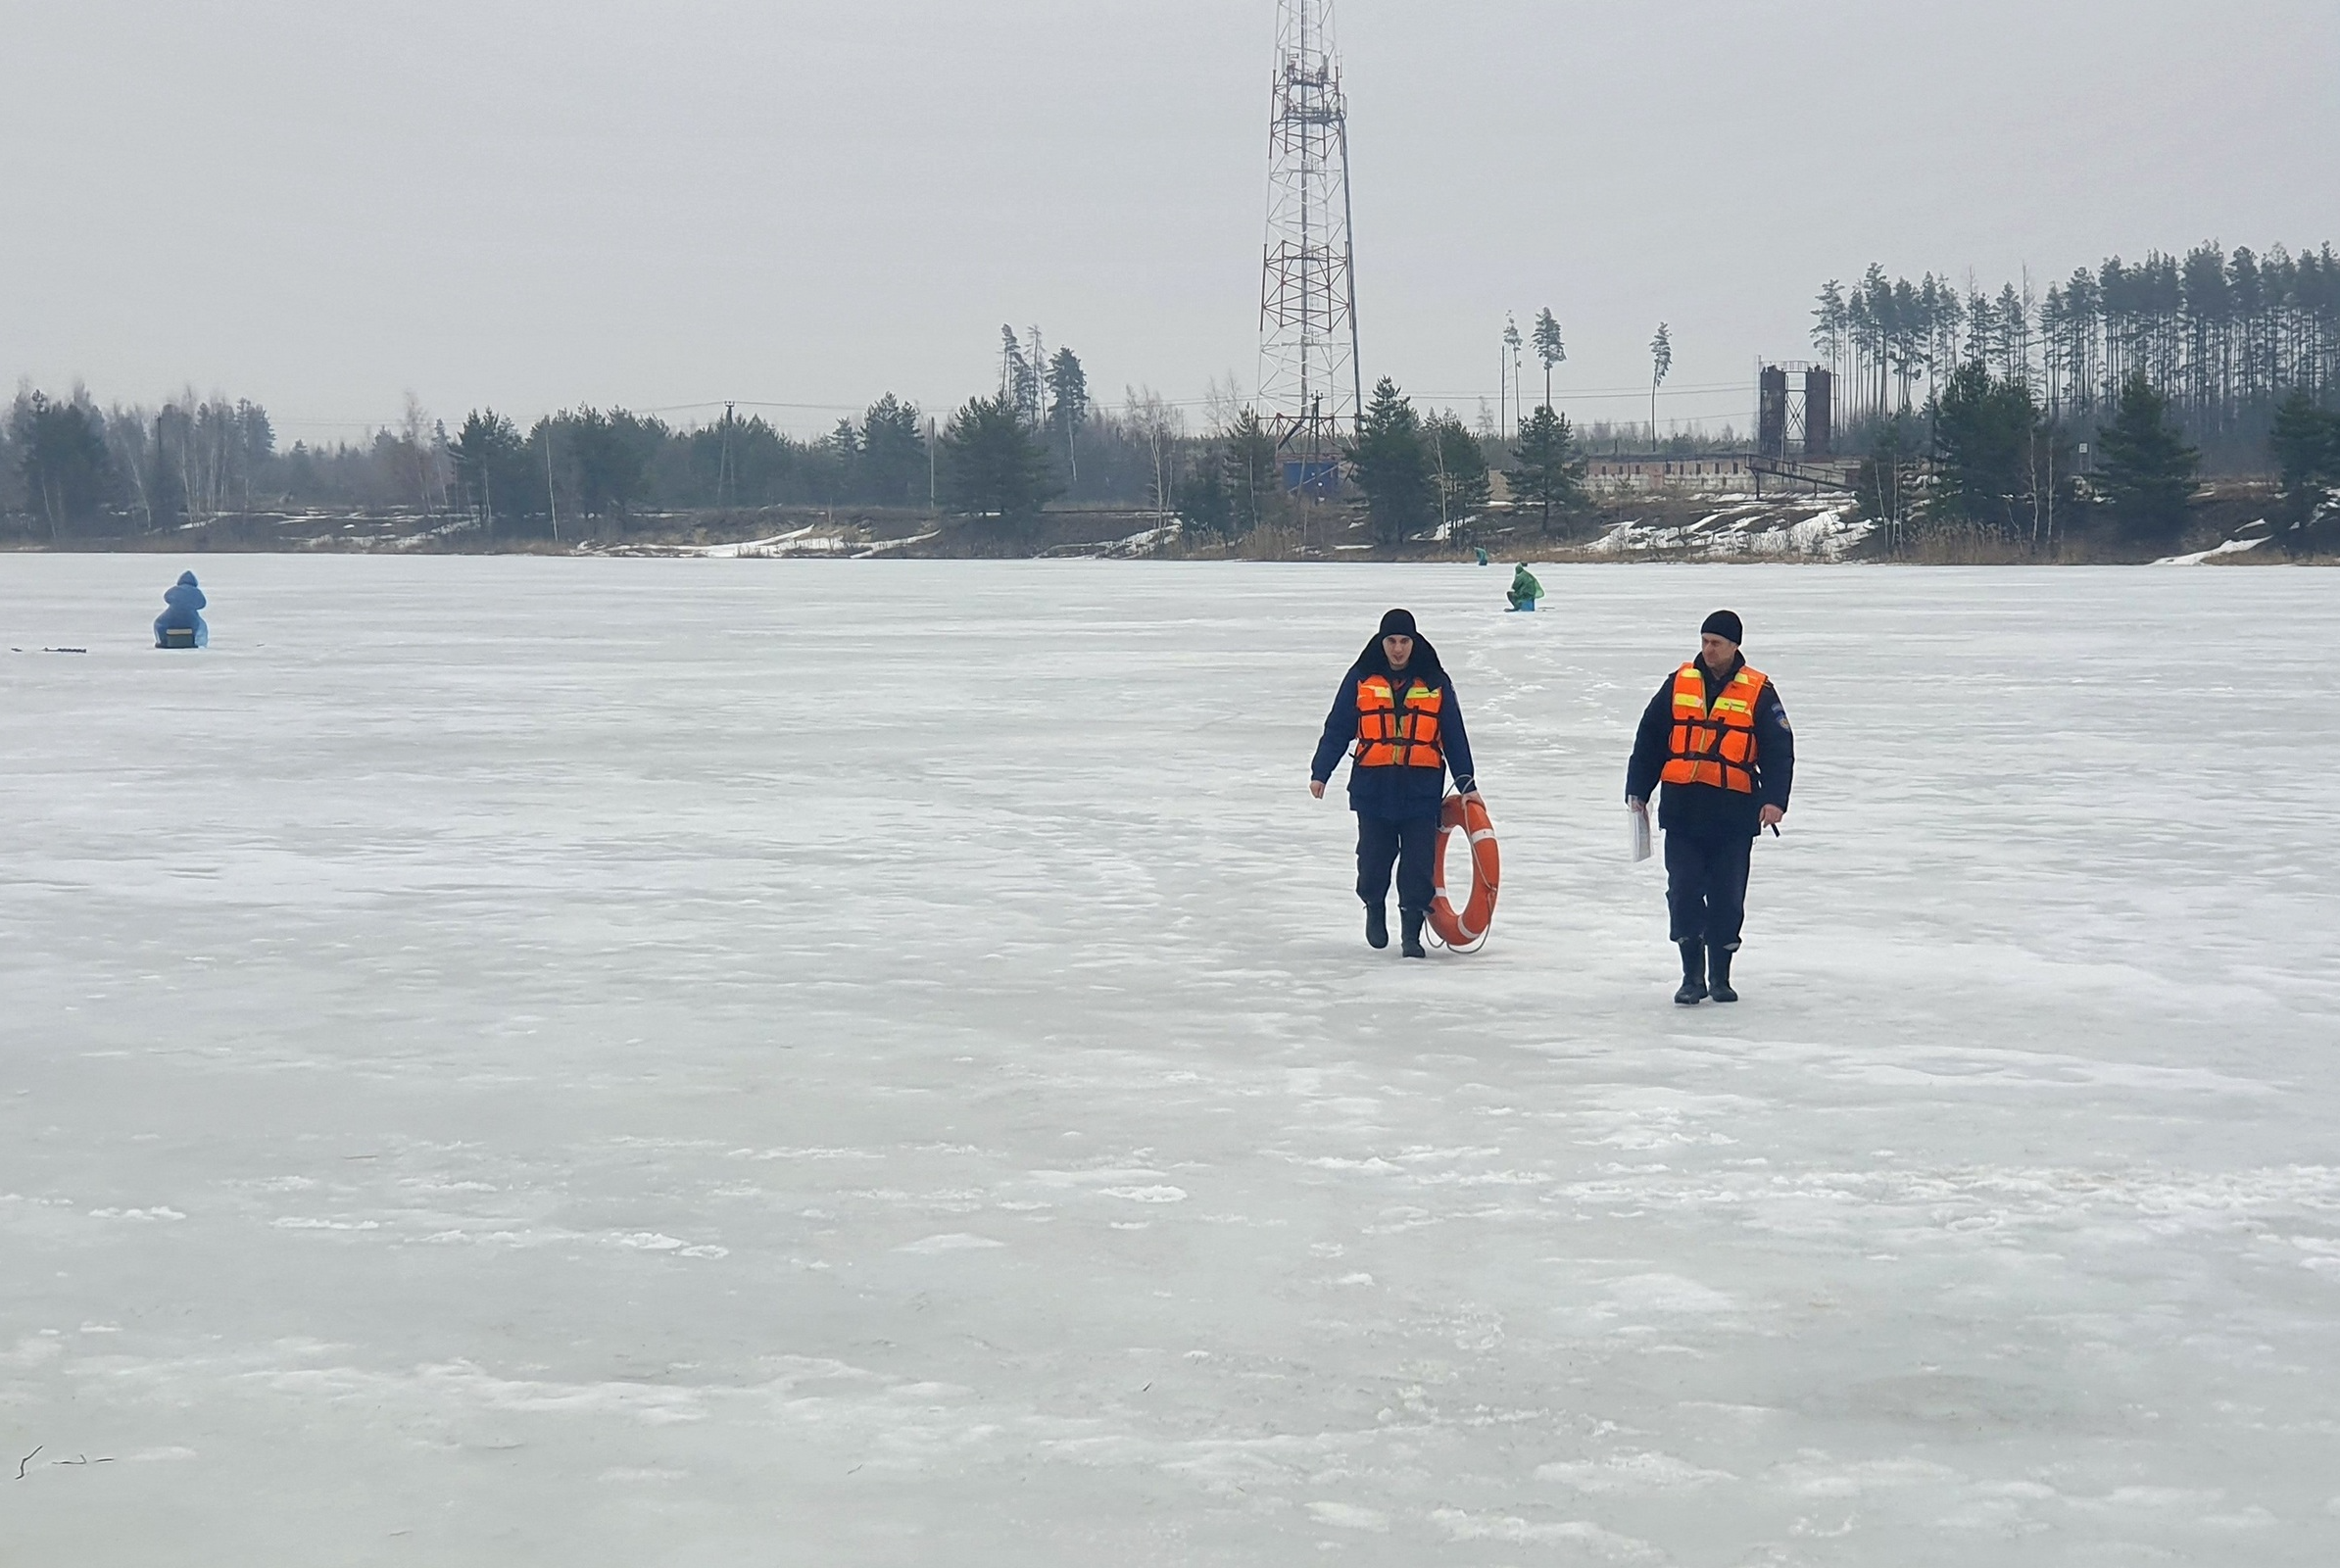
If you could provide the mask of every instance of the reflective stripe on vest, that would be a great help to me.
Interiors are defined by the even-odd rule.
[[[1708,785],[1743,794],[1753,793],[1757,745],[1753,712],[1768,677],[1750,667],[1741,667],[1708,708],[1704,675],[1695,661],[1682,666],[1674,681],[1670,758],[1660,776],[1665,783]]]
[[[1444,765],[1438,719],[1443,704],[1443,691],[1412,680],[1400,702],[1388,676],[1372,675],[1360,679],[1357,689],[1358,724],[1357,767],[1410,766],[1439,769]]]

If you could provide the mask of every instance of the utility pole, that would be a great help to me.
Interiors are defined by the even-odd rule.
[[[2055,548],[2055,477],[2054,461],[2055,427],[2051,422],[2048,446],[2046,506],[2047,514],[2046,535],[2047,547],[2052,553]]]
[[[545,424],[545,440],[548,504],[551,514],[553,536],[556,543],[560,542],[557,497],[554,486],[553,453],[552,448],[553,425],[549,416]]]
[[[736,487],[732,456],[732,439],[735,404],[727,400],[723,428],[720,436],[716,496],[716,506],[719,512],[725,508],[727,495],[736,495]]]
[[[1041,326],[1034,324],[1028,328],[1027,373],[1030,392],[1030,415],[1033,430],[1038,433],[1045,424],[1047,406],[1047,364]]]
[[[1515,424],[1524,416],[1524,403],[1520,392],[1519,379],[1522,361],[1523,340],[1513,315],[1507,312],[1504,343],[1509,362],[1507,368],[1510,380],[1511,400]]]
[[[1651,385],[1651,410],[1650,432],[1651,449],[1654,454],[1660,445],[1657,430],[1657,399],[1659,386],[1670,370],[1673,357],[1670,331],[1667,323],[1661,320],[1650,345],[1653,367],[1653,377]]]
[[[1507,347],[1499,347],[1498,368],[1498,439],[1509,441],[1508,408]]]
[[[1439,542],[1449,543],[1451,531],[1448,504],[1448,485],[1445,459],[1445,444],[1442,429],[1434,429],[1433,446],[1437,458],[1440,518]]]

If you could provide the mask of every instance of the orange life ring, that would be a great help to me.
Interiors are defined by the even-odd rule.
[[[1481,801],[1451,794],[1443,800],[1438,848],[1434,856],[1434,898],[1428,913],[1429,923],[1441,941],[1451,948],[1468,948],[1484,939],[1490,925],[1499,886],[1499,851],[1488,813]],[[1470,848],[1471,881],[1469,899],[1459,917],[1445,891],[1445,853],[1450,835],[1457,827],[1464,829]]]

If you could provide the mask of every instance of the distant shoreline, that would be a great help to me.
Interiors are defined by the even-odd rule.
[[[1297,523],[1231,540],[1209,537],[1177,516],[1140,509],[1053,509],[1019,526],[907,510],[782,508],[590,519],[588,537],[554,540],[546,531],[492,533],[470,514],[412,511],[264,513],[221,516],[165,531],[85,534],[55,539],[0,536],[0,552],[157,555],[176,559],[216,554],[512,556],[830,560],[1070,559],[1469,563],[1481,548],[1494,561],[1584,565],[1661,562],[1950,564],[2145,564],[2182,557],[2217,565],[2329,564],[2329,558],[2294,555],[2280,547],[2277,497],[2265,481],[2240,481],[2206,491],[2186,535],[2153,545],[2120,545],[2078,528],[2049,550],[2023,538],[1981,530],[1914,529],[1897,539],[1841,495],[1755,496],[1729,492],[1658,491],[1608,497],[1590,512],[1544,521],[1533,509],[1496,507],[1442,531],[1395,545],[1371,540],[1355,513],[1328,506]]]

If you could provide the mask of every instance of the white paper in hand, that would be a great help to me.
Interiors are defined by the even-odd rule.
[[[1650,858],[1652,852],[1652,839],[1650,819],[1645,808],[1628,807],[1630,854],[1631,859],[1636,862]]]

